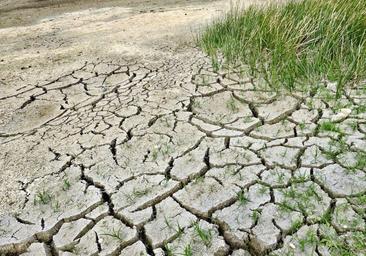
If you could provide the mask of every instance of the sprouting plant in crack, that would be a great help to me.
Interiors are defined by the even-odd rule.
[[[366,231],[358,231],[360,232],[355,232],[354,231],[352,240],[353,239],[352,249],[354,252],[363,251],[361,250],[365,251],[366,245]]]
[[[366,195],[361,194],[361,195],[355,197],[354,199],[356,204],[360,205],[361,206],[366,206]]]
[[[134,188],[132,193],[135,198],[139,198],[147,194],[147,192],[148,194],[150,190],[149,188],[139,189],[141,190]]]
[[[330,224],[332,219],[332,215],[331,211],[327,210],[320,218],[319,223],[326,224]]]
[[[195,184],[203,182],[205,178],[205,176],[201,175],[199,176],[197,176],[194,180],[194,182]]]
[[[356,114],[361,114],[366,112],[366,104],[362,105],[360,105],[356,106],[354,110]]]
[[[184,228],[180,226],[179,222],[178,221],[176,230],[177,234],[177,237],[178,239],[182,236],[184,232]]]
[[[351,108],[352,106],[351,104],[340,101],[335,101],[334,103],[334,107],[333,105],[332,109],[334,112],[338,112],[340,109],[345,108]]]
[[[169,143],[166,143],[162,144],[162,145],[160,149],[160,151],[163,156],[167,156],[168,155],[171,153],[172,153],[172,149],[170,144]]]
[[[309,109],[313,109],[314,107],[314,103],[313,99],[308,99],[306,103],[306,105]]]
[[[258,189],[258,194],[263,195],[267,193],[268,193],[268,188],[265,186],[261,186],[259,190]]]
[[[318,194],[315,187],[314,183],[310,184],[312,185],[309,185],[304,194],[305,194],[305,196],[309,198],[312,197],[316,198],[316,199],[318,202],[322,200],[322,199]]]
[[[151,191],[151,188],[143,188],[141,189],[133,188],[133,191],[130,193],[124,193],[124,195],[129,203],[132,203],[136,200],[134,199],[140,198],[147,194]]]
[[[246,196],[244,191],[241,191],[237,193],[237,199],[239,203],[240,206],[244,206],[245,205],[249,202],[249,198]]]
[[[323,150],[323,154],[326,158],[331,160],[336,161],[339,155],[341,155],[349,150],[349,147],[343,136],[342,135],[339,139],[330,141],[327,148]]]
[[[257,209],[253,210],[252,211],[252,212],[250,216],[254,224],[255,223],[259,220],[260,215],[260,211]]]
[[[166,225],[169,229],[174,229],[174,226],[173,228],[172,224],[166,215],[164,215],[164,221]]]
[[[220,68],[220,63],[217,57],[216,56],[212,56],[211,60],[212,62],[212,67],[215,72],[217,72]]]
[[[325,121],[321,123],[319,127],[319,131],[326,132],[331,132],[340,133],[341,135],[342,131],[339,127],[338,127],[336,123],[329,121]]]
[[[226,103],[226,107],[231,111],[229,112],[236,113],[239,111],[239,106],[238,108],[237,103],[233,96],[231,96],[229,100]]]
[[[67,178],[63,180],[63,185],[62,189],[65,191],[69,190],[71,186],[71,185],[68,179]]]
[[[300,250],[304,252],[307,246],[313,246],[317,244],[318,240],[318,238],[316,232],[312,230],[309,230],[305,235],[305,237],[298,240],[298,245],[299,243]]]
[[[184,249],[183,256],[193,256],[193,254],[192,249],[190,244],[186,245]]]
[[[296,210],[301,212],[304,215],[309,215],[309,212],[312,212],[314,209],[314,205],[312,204],[310,204],[310,202],[308,198],[300,200],[295,200],[294,205]]]
[[[331,91],[324,87],[323,86],[323,90],[321,94],[321,98],[327,102],[331,102],[335,100],[336,99],[335,94],[331,92]]]
[[[59,201],[56,200],[52,205],[52,207],[55,213],[56,212],[60,212],[61,208],[60,210],[61,207]]]
[[[164,143],[159,146],[154,147],[154,148],[151,153],[151,157],[153,161],[156,161],[159,155],[159,153],[163,156],[165,157],[169,155],[169,154],[173,152],[173,150],[170,144],[168,143]]]
[[[282,125],[282,126],[286,126],[288,123],[287,119],[283,118],[285,119],[281,119],[280,122]]]
[[[291,187],[285,191],[283,191],[284,198],[291,199],[292,204],[291,205],[296,209],[306,215],[309,215],[309,213],[313,212],[316,207],[317,207],[318,203],[322,201],[322,200],[321,196],[319,196],[314,184],[312,182],[312,184],[308,186],[305,190],[301,191],[297,188],[291,185]]]
[[[298,194],[296,189],[293,185],[292,183],[291,186],[286,190],[282,190],[282,192],[285,198],[296,199],[296,198]]]
[[[201,226],[197,223],[195,223],[194,226],[194,230],[196,234],[207,247],[211,246],[212,240],[212,233],[210,229],[208,230],[206,230],[200,227]]]
[[[282,184],[286,183],[285,182],[285,173],[276,171],[277,181],[277,183]]]
[[[166,256],[174,256],[173,249],[174,248],[171,248],[168,244],[164,244],[164,248]]]
[[[293,211],[293,207],[292,206],[287,200],[283,200],[283,201],[276,204],[279,206],[279,210],[284,213],[289,213]]]
[[[290,180],[291,183],[302,183],[306,182],[309,178],[307,174],[305,173],[300,173],[299,175],[293,176],[292,177]]]
[[[123,236],[125,236],[122,231],[122,227],[117,228],[119,229],[115,228],[111,228],[113,229],[111,230],[106,231],[100,235],[102,236],[106,236],[110,237],[119,241],[123,241],[125,237]]]
[[[306,126],[306,123],[304,122],[302,122],[298,124],[299,127],[301,131],[304,131]]]
[[[34,205],[41,204],[45,205],[51,202],[52,198],[52,197],[51,193],[45,190],[39,192],[37,192],[35,197],[34,200]]]
[[[296,220],[292,222],[289,230],[288,233],[290,233],[290,234],[295,232],[303,225],[303,221],[300,219],[296,219]]]
[[[366,170],[366,153],[360,151],[356,153],[356,160],[355,164],[350,168],[353,170],[357,169],[360,170]]]

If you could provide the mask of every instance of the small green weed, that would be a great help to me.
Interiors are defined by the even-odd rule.
[[[246,196],[244,191],[241,191],[237,193],[237,198],[240,206],[244,206],[245,205],[249,202],[249,198]]]
[[[70,189],[71,185],[68,179],[64,179],[63,182],[63,190],[66,191]]]
[[[44,190],[40,192],[37,192],[37,193],[34,199],[34,203],[35,205],[40,204],[46,205],[47,204],[51,202],[52,198],[52,196],[48,191]]]
[[[233,96],[231,96],[229,100],[226,103],[226,107],[231,111],[229,112],[236,113],[239,111],[239,106],[238,108],[237,103]]]
[[[194,225],[194,230],[197,235],[201,240],[207,247],[210,247],[212,242],[212,234],[211,230],[206,230],[200,227],[201,226],[197,223],[195,224]]]
[[[322,122],[319,127],[319,131],[327,132],[331,132],[342,133],[341,129],[334,123],[329,121],[324,121],[326,122]]]
[[[183,255],[186,256],[193,256],[193,254],[192,249],[190,244],[188,244],[184,249],[184,251]]]
[[[124,239],[124,235],[122,231],[122,227],[121,227],[117,229],[114,228],[110,231],[108,231],[104,233],[100,234],[103,236],[108,236],[119,241],[123,241]]]

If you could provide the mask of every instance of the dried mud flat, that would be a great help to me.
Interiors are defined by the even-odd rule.
[[[364,84],[345,90],[341,99],[334,100],[334,85],[328,84],[315,93],[291,92],[277,92],[265,87],[261,81],[243,77],[239,73],[213,70],[210,60],[192,44],[192,33],[227,7],[226,2],[184,4],[178,8],[162,6],[142,11],[138,8],[111,7],[82,10],[50,17],[25,27],[10,27],[0,29],[0,168],[0,255],[316,255],[331,255],[332,245],[320,241],[332,239],[353,248],[362,256],[366,249],[356,244],[365,240],[366,175],[365,171],[366,125]]]

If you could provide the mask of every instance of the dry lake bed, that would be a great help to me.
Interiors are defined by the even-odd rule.
[[[228,1],[132,1],[1,1],[0,9],[0,255],[170,255],[227,255],[238,256],[261,255],[332,255],[332,241],[358,250],[356,255],[365,255],[366,191],[366,85],[354,86],[343,91],[343,96],[336,101],[334,84],[325,84],[315,93],[275,91],[265,86],[262,81],[242,76],[240,71],[213,68],[210,60],[195,44],[195,37],[206,24],[229,8]]]

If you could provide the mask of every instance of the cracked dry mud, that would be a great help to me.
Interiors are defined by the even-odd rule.
[[[365,242],[366,174],[365,165],[366,143],[365,84],[354,86],[344,91],[341,99],[335,100],[333,84],[320,85],[319,91],[309,93],[301,91],[281,92],[270,89],[259,80],[241,76],[239,72],[213,69],[209,58],[191,44],[182,44],[181,38],[190,34],[182,28],[203,23],[202,15],[212,16],[222,7],[222,3],[174,9],[164,9],[156,14],[140,14],[123,8],[94,10],[67,14],[27,27],[0,29],[2,39],[1,52],[7,52],[1,65],[0,110],[0,164],[1,168],[0,255],[191,255],[236,255],[335,255],[331,244],[323,241],[333,240],[354,249],[357,255],[366,255]],[[149,33],[151,23],[162,27],[169,21],[169,28],[161,28],[161,37]],[[132,20],[145,28],[134,31],[124,23]],[[130,31],[107,39],[102,37],[124,28]],[[353,111],[339,118],[342,107]],[[87,45],[76,43],[82,39],[91,41]],[[325,128],[333,120],[334,129]],[[69,29],[68,33],[59,32],[60,28]],[[72,55],[82,49],[80,56]],[[80,36],[71,36],[77,30]],[[90,25],[90,17],[96,18]]]

